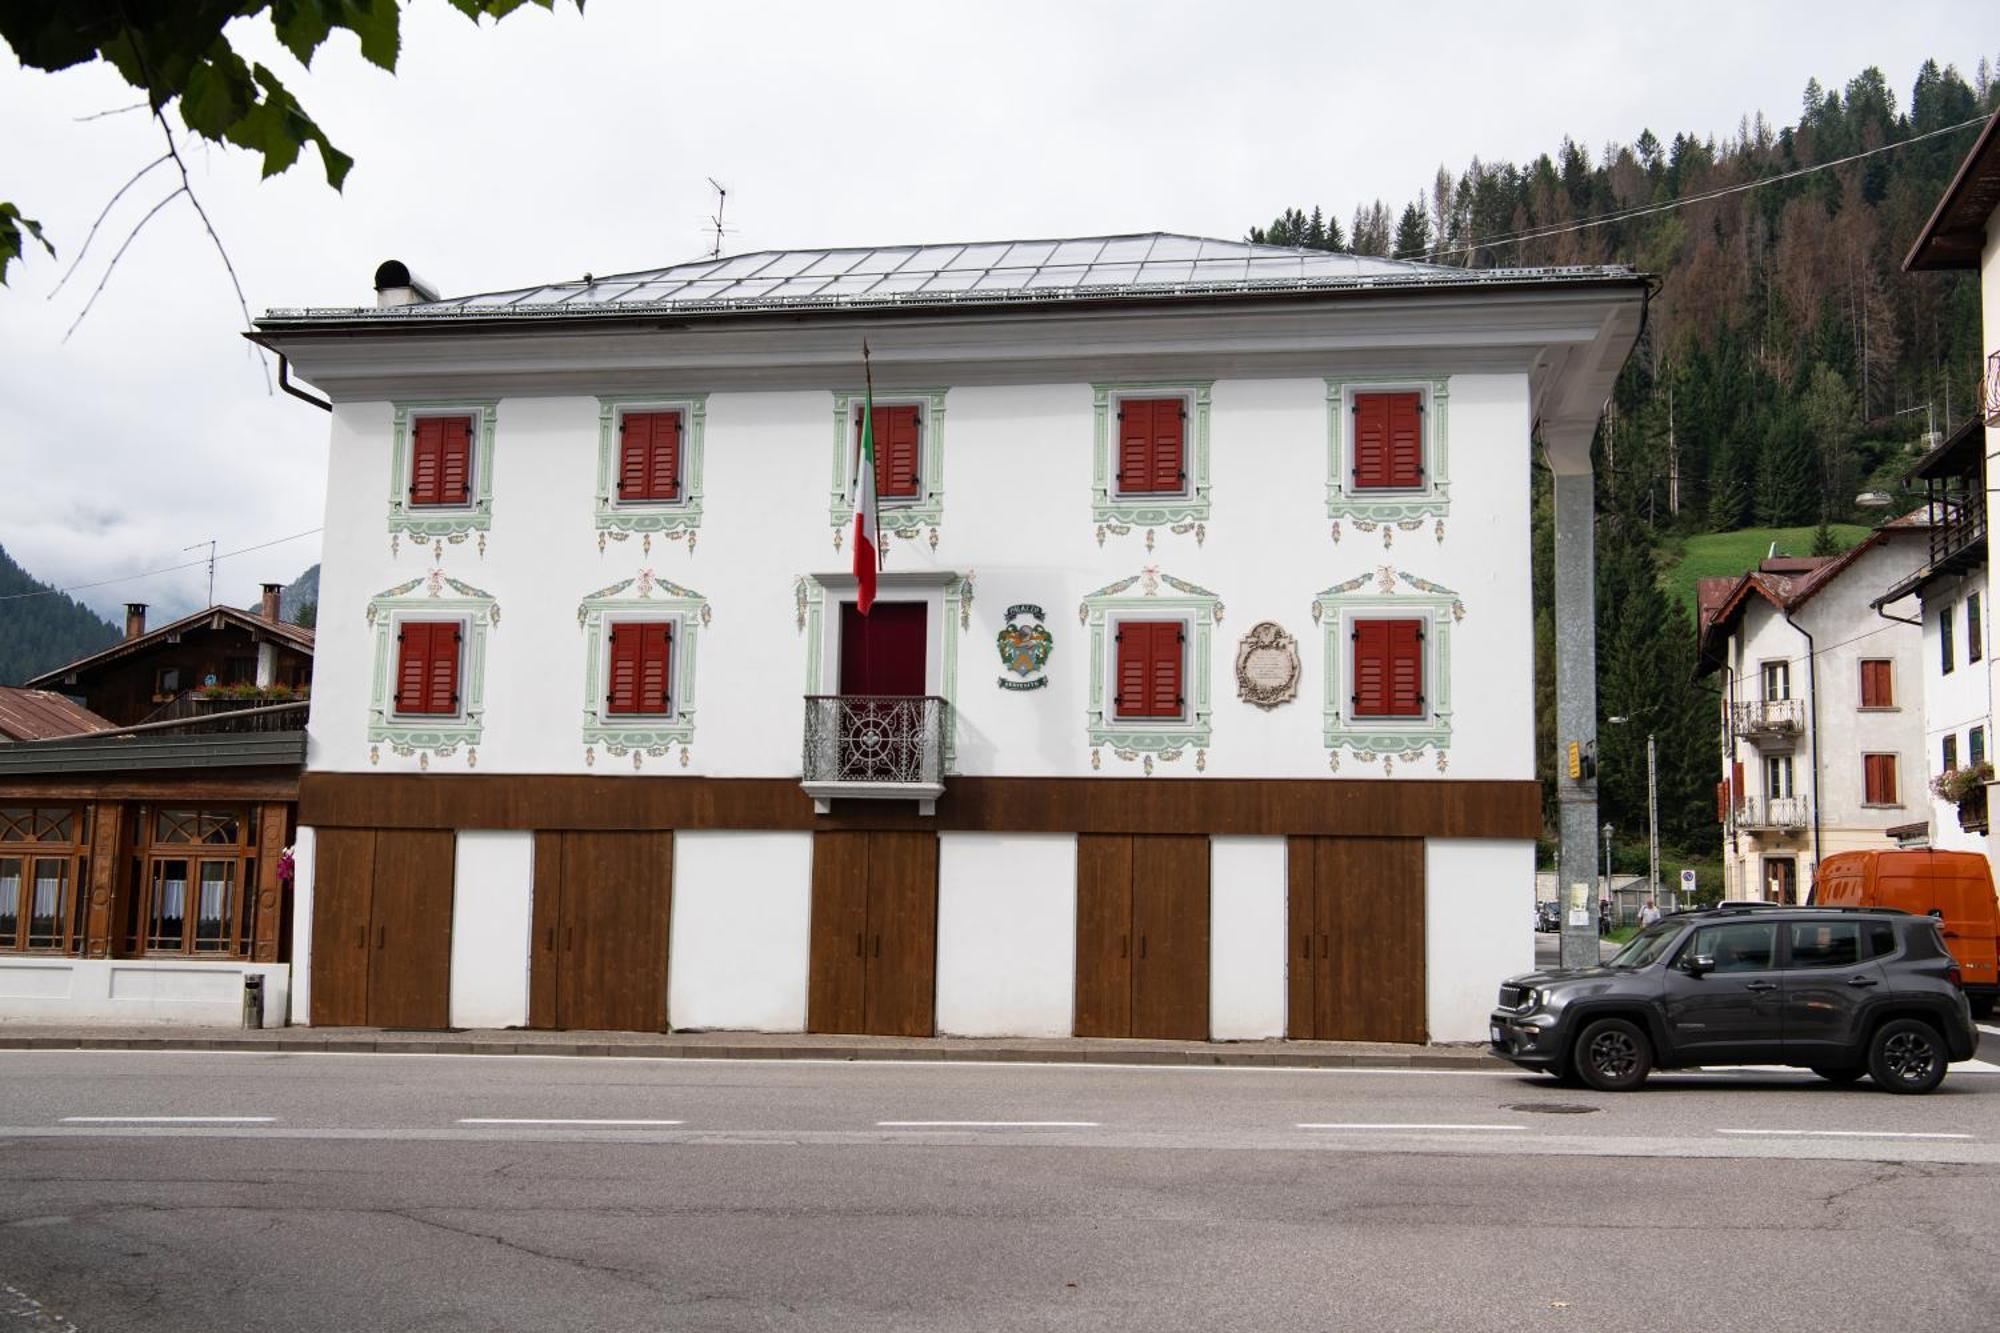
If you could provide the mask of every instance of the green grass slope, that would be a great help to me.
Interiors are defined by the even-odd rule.
[[[1662,543],[1662,581],[1693,617],[1697,581],[1703,578],[1739,575],[1755,567],[1770,551],[1775,541],[1778,555],[1811,555],[1816,529],[1815,525],[1786,528],[1749,528],[1731,532],[1702,534]],[[1868,534],[1869,527],[1852,524],[1835,524],[1831,527],[1841,551],[1846,551]]]

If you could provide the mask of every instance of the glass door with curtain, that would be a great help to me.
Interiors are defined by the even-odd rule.
[[[251,907],[245,888],[256,880],[255,812],[231,808],[213,809],[160,808],[142,822],[147,842],[140,917],[143,933],[139,943],[141,953],[247,958],[253,942]]]
[[[79,895],[88,876],[88,861],[82,850],[89,831],[86,811],[75,807],[0,807],[0,952],[80,954],[83,948],[83,913]]]

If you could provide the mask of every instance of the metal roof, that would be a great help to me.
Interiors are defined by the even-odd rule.
[[[908,306],[958,306],[1325,289],[1463,286],[1600,280],[1635,276],[1623,266],[1510,269],[1475,269],[1166,233],[1098,237],[770,251],[695,260],[663,268],[386,307],[271,309],[260,324],[329,319],[398,322],[455,318],[538,317]]]
[[[118,735],[21,742],[0,746],[0,774],[52,775],[87,772],[123,772],[131,770],[236,767],[300,767],[305,761],[307,734],[301,731],[198,736]]]
[[[0,741],[30,741],[112,729],[115,724],[61,694],[52,691],[0,686]]]

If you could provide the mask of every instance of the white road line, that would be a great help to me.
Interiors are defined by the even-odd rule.
[[[1519,1131],[1529,1127],[1521,1124],[1473,1123],[1409,1123],[1333,1122],[1329,1123],[1299,1123],[1294,1127],[1304,1130],[1375,1130],[1398,1131]]]
[[[639,1119],[565,1118],[459,1118],[456,1123],[463,1125],[566,1126],[651,1127],[671,1127],[684,1125],[684,1121],[676,1119]]]
[[[271,1123],[277,1118],[270,1116],[68,1116],[61,1119],[61,1123],[84,1124],[248,1124]]]
[[[64,1125],[268,1125],[277,1119],[276,1115],[67,1115],[61,1119]]]
[[[2000,1028],[1989,1024],[1981,1023],[1976,1025],[1981,1032],[1991,1035],[2000,1036]]]
[[[891,1120],[875,1122],[877,1128],[1089,1128],[1100,1127],[1100,1122],[1088,1121],[1010,1121],[988,1120]]]
[[[1972,1134],[1962,1133],[1781,1129],[1719,1128],[1715,1132],[1723,1135],[1805,1137],[1966,1140],[1974,1138]]]

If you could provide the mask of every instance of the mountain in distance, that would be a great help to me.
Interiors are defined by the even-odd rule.
[[[0,547],[0,685],[18,685],[54,668],[101,650],[119,639],[119,629],[79,602],[32,577]]]

